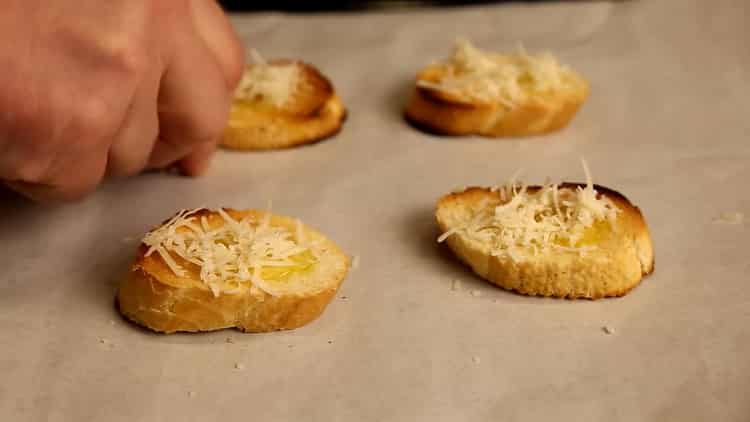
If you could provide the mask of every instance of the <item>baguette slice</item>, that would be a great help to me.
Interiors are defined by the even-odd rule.
[[[618,192],[593,184],[599,198],[606,197],[620,210],[614,223],[605,223],[590,229],[586,234],[588,245],[595,247],[584,254],[572,251],[553,250],[536,255],[527,249],[520,260],[494,253],[490,244],[473,238],[458,228],[464,227],[481,212],[485,212],[508,202],[502,191],[476,187],[442,197],[437,204],[436,217],[438,225],[444,233],[455,231],[445,239],[449,247],[459,259],[472,268],[477,275],[505,289],[527,295],[575,299],[580,298],[596,299],[604,297],[623,296],[641,282],[641,278],[654,270],[654,254],[651,238],[645,221],[639,209],[631,204],[629,200]],[[583,189],[587,185],[572,183],[562,183],[558,189]],[[540,190],[541,186],[528,186],[527,190],[532,193]]]
[[[280,77],[279,84],[291,84],[291,88],[270,84],[272,90],[280,90],[280,98],[278,92],[264,92],[263,88],[252,91],[251,97],[241,96],[242,82],[232,105],[229,121],[222,140],[222,145],[231,149],[254,150],[282,149],[324,140],[338,133],[346,117],[346,111],[331,82],[313,66],[302,62],[286,60],[277,60],[264,64],[250,64],[245,72],[246,84],[253,84],[252,69],[257,66],[265,66],[267,71],[262,76],[266,79],[264,87],[268,87],[271,79],[287,73],[287,79]],[[292,79],[288,76],[290,68],[294,70]],[[273,99],[271,94],[278,96]]]
[[[480,51],[467,42],[459,42],[453,57],[446,61],[428,66],[418,74],[415,89],[407,106],[405,116],[408,121],[418,128],[430,133],[453,136],[478,135],[489,137],[513,137],[543,134],[555,131],[567,126],[589,94],[589,85],[581,76],[559,63],[549,55],[531,56],[523,52],[510,55],[489,54]]]
[[[274,280],[265,279],[265,291],[249,281],[227,285],[210,286],[201,279],[200,268],[170,252],[170,257],[187,272],[177,275],[159,253],[148,254],[149,246],[142,243],[138,250],[137,257],[128,275],[121,285],[117,295],[119,311],[127,318],[154,331],[164,333],[209,331],[235,327],[244,332],[264,332],[292,329],[302,326],[316,319],[330,302],[346,275],[349,267],[349,259],[335,244],[320,233],[288,217],[270,215],[270,227],[281,228],[304,238],[312,254],[318,256],[318,261],[308,268]],[[192,223],[200,225],[203,216],[212,230],[227,223],[216,211],[200,210],[190,216]],[[237,221],[247,218],[261,222],[267,213],[254,210],[239,211],[224,209],[226,213]]]

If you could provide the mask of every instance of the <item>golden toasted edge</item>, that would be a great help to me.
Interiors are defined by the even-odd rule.
[[[478,135],[488,137],[519,137],[546,134],[562,129],[568,125],[589,95],[589,84],[581,78],[577,79],[581,89],[574,92],[555,92],[544,98],[539,96],[531,96],[528,101],[511,108],[503,104],[471,103],[459,101],[430,88],[418,86],[414,89],[405,112],[405,120],[416,128],[431,134],[450,136]]]
[[[627,224],[635,235],[634,241],[637,251],[641,276],[633,283],[623,288],[589,296],[576,295],[566,291],[544,291],[526,286],[512,286],[504,280],[478,274],[482,278],[504,289],[531,296],[539,296],[572,299],[589,299],[594,300],[606,297],[621,297],[628,293],[642,282],[643,277],[653,273],[655,266],[655,260],[652,239],[645,219],[639,208],[631,203],[625,196],[616,191],[600,185],[593,185],[598,193],[609,198],[616,203],[624,213],[625,219],[621,220],[623,224]],[[489,196],[499,199],[499,193],[483,187],[469,187],[462,191],[449,193],[439,199],[436,207],[435,218],[440,229],[443,233],[451,229],[441,217],[441,211],[456,206],[464,206],[468,203],[477,203]],[[479,251],[472,250],[458,240],[456,236],[451,236],[445,242],[449,248],[459,260],[476,272],[474,268],[475,261],[481,259],[491,260],[496,265],[503,265],[499,259],[485,256]],[[561,183],[560,187],[567,188],[586,187],[581,183]],[[527,186],[530,191],[539,190],[541,186]]]
[[[242,107],[241,123],[237,124],[231,118],[220,144],[226,148],[238,150],[268,150],[288,148],[316,143],[334,136],[340,132],[347,117],[347,111],[329,79],[314,66],[304,62],[281,59],[272,61],[271,64],[280,64],[295,63],[300,67],[305,84],[301,86],[302,91],[295,96],[288,104],[281,108],[253,107],[241,101],[236,102],[233,107]]]
[[[277,114],[269,112],[246,112],[249,118],[244,119],[242,126],[231,125],[226,128],[221,143],[224,148],[239,150],[269,150],[290,148],[298,146],[313,144],[335,136],[340,132],[347,117],[347,112],[338,96],[334,95],[316,112],[307,116],[296,116]]]
[[[141,243],[135,260],[117,292],[116,305],[119,312],[127,319],[143,327],[158,333],[191,332],[213,331],[228,328],[234,328],[246,332],[264,332],[293,329],[305,325],[318,318],[328,305],[348,273],[350,258],[342,252],[336,244],[309,226],[302,225],[307,234],[322,241],[321,248],[326,250],[341,264],[339,269],[333,273],[328,287],[309,295],[287,295],[276,297],[266,294],[259,297],[248,294],[222,294],[217,297],[198,279],[186,286],[176,286],[164,283],[164,276],[170,274],[165,266],[155,271],[145,264],[147,247]],[[291,230],[296,229],[296,220],[283,216],[273,215],[273,225],[285,225]],[[235,218],[248,213],[260,218],[265,212],[254,210],[240,211],[224,209]],[[194,215],[206,215],[209,210],[202,210]]]

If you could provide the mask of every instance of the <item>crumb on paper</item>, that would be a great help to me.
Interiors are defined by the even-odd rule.
[[[472,290],[470,294],[474,297],[480,297],[482,294],[483,293],[479,290],[475,290],[477,289],[473,290]]]
[[[234,338],[229,337],[228,336],[225,340],[226,343],[233,344],[235,343],[233,339]]]
[[[719,224],[738,225],[743,223],[744,219],[744,214],[741,212],[722,212],[719,216],[713,219],[713,224]]]
[[[345,300],[349,299],[348,298],[348,296],[344,295],[340,296],[340,299]]]
[[[358,269],[360,265],[360,256],[358,255],[353,255],[351,263],[351,270],[354,271]]]
[[[451,283],[451,290],[454,291],[458,291],[462,289],[462,284],[460,280],[456,279],[453,279]]]
[[[328,344],[332,344],[333,342],[333,340],[328,340]]]
[[[294,348],[294,345],[293,344],[289,344],[288,347],[290,349]]]
[[[475,364],[480,364],[481,362],[481,361],[480,357],[476,356],[473,356],[472,358],[472,362]]]
[[[244,364],[238,362],[234,364],[234,368],[237,370],[243,370],[245,368]]]
[[[111,342],[108,338],[99,336],[98,338],[97,336],[98,342],[105,348],[110,350],[115,348],[115,344]]]
[[[110,321],[109,319],[109,324],[113,326],[117,323],[115,321],[111,319]]]
[[[615,333],[615,328],[607,325],[606,325],[602,327],[602,331],[606,334],[610,335]]]
[[[193,398],[198,394],[194,391],[188,391],[188,397]]]

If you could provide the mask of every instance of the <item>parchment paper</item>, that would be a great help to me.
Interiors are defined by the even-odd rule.
[[[333,79],[351,114],[341,135],[315,146],[273,153],[220,153],[207,177],[195,180],[155,173],[108,185],[82,203],[56,208],[39,207],[6,195],[0,206],[0,421],[746,421],[750,420],[750,267],[747,226],[713,223],[722,212],[750,212],[750,142],[750,48],[750,2],[674,0],[500,5],[461,9],[295,16],[278,14],[240,15],[232,17],[244,40],[269,57],[298,57],[315,64]],[[297,331],[257,335],[228,331],[199,335],[155,336],[120,319],[113,307],[114,292],[144,231],[185,206],[263,207],[270,199],[275,212],[295,216],[326,233],[351,254],[361,256],[361,267],[350,274],[338,296],[319,320]],[[521,167],[529,183],[552,179],[583,180],[579,157],[586,156],[596,182],[618,189],[644,210],[656,247],[656,272],[626,297],[592,302],[529,298],[506,292],[478,279],[435,244],[434,203],[441,194],[461,185],[490,185],[503,181]],[[592,96],[571,126],[558,134],[521,140],[452,139],[429,136],[406,125],[400,115],[416,70],[430,61],[446,56],[455,37],[464,35],[486,49],[507,50],[522,42],[529,51],[550,50],[591,80]],[[461,290],[451,290],[453,279],[461,281]]]

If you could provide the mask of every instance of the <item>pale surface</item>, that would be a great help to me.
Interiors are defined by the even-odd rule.
[[[109,185],[83,203],[49,210],[4,198],[0,206],[0,269],[0,420],[5,421],[604,421],[750,421],[750,266],[747,222],[736,226],[711,223],[721,212],[750,212],[750,48],[750,2],[675,0],[480,7],[466,10],[292,17],[275,14],[234,18],[245,40],[268,56],[304,57],[331,76],[351,114],[340,136],[312,147],[273,153],[219,153],[211,172],[199,181],[155,174]],[[277,213],[297,216],[325,233],[362,261],[320,321],[294,332],[247,336],[231,330],[203,335],[158,336],[138,329],[120,319],[113,308],[114,288],[126,269],[137,243],[127,242],[182,207],[208,206],[263,207],[270,198]],[[625,298],[592,302],[529,298],[502,291],[474,277],[434,243],[433,204],[440,195],[460,185],[497,183],[523,166],[528,181],[541,182],[545,176],[581,180],[579,155],[587,158],[597,181],[622,191],[643,209],[654,235],[657,272]],[[567,130],[544,138],[504,141],[435,138],[413,130],[401,120],[401,111],[413,76],[421,65],[445,55],[457,34],[469,37],[481,46],[507,50],[521,40],[528,50],[550,49],[590,79],[593,96]],[[451,280],[461,280],[462,290],[451,291]]]

